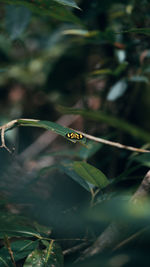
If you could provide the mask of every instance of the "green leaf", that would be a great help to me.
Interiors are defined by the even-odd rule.
[[[6,260],[4,256],[2,257],[2,256],[0,256],[0,266],[2,266],[2,267],[10,267],[10,265],[8,265],[8,263],[6,262]],[[4,258],[3,258],[4,257]]]
[[[8,5],[7,7],[6,5],[6,27],[7,31],[9,34],[11,39],[13,40],[19,37],[21,37],[20,36],[26,28],[29,22],[31,17],[31,13],[29,9],[23,6]]]
[[[113,75],[113,71],[110,69],[101,69],[99,70],[95,70],[90,73],[91,76],[95,76],[106,75]]]
[[[150,167],[150,153],[144,153],[146,154],[138,155],[136,156],[131,159],[133,161],[135,161],[141,163],[141,165],[148,167]]]
[[[79,109],[74,109],[66,107],[60,107],[60,105],[57,109],[62,113],[67,114],[78,114],[88,119],[101,122],[104,122],[109,125],[113,127],[123,131],[135,137],[140,138],[145,141],[148,142],[150,142],[150,134],[147,132],[131,124],[124,120],[105,113],[100,111],[94,111]]]
[[[32,2],[29,0],[12,0],[14,1],[10,0],[2,0],[0,1],[6,4],[11,4],[11,7],[14,3],[14,5],[23,5],[31,10],[31,11],[36,13],[40,15],[44,15],[49,16],[53,18],[57,19],[61,21],[68,21],[77,24],[82,24],[79,18],[77,17],[67,9],[64,5],[65,3],[62,4],[63,0],[61,3],[55,0],[50,0],[52,1],[47,0],[43,1],[39,0]],[[69,5],[68,3],[69,7],[71,4]],[[73,5],[73,2],[72,3]],[[76,7],[77,9],[77,6]]]
[[[77,174],[73,168],[73,162],[69,161],[65,161],[67,162],[61,163],[60,168],[60,169],[75,181],[79,184],[85,189],[90,192],[91,191],[90,188],[91,187],[89,183],[81,178],[81,176]]]
[[[107,178],[100,170],[89,164],[85,162],[79,161],[75,161],[73,165],[73,168],[76,173],[85,180],[98,187],[101,189],[105,187],[109,184],[109,182]]]
[[[29,255],[26,260],[23,266],[24,267],[35,267],[39,266],[40,267],[44,267],[49,266],[49,267],[53,266],[58,267],[62,267],[63,265],[63,256],[60,247],[52,240],[48,245],[47,249],[43,250],[36,249],[30,254]]]
[[[139,164],[135,166],[130,168],[125,169],[125,171],[124,171],[118,176],[112,179],[111,178],[110,184],[110,188],[108,189],[110,189],[112,185],[113,189],[115,184],[116,185],[119,184],[117,183],[121,181],[128,180],[126,179],[132,179],[130,175],[130,178],[129,177],[130,174],[134,172],[140,168],[141,168],[141,164]]]
[[[109,69],[103,69],[95,70],[90,73],[90,76],[94,76],[109,75],[115,76],[117,77],[121,75],[121,73],[122,73],[127,69],[128,63],[129,62],[124,62],[120,64],[119,63],[119,67],[118,65],[117,68],[113,70]]]
[[[31,236],[32,237],[41,238],[40,233],[34,229],[31,225],[31,222],[27,221],[27,219],[21,216],[13,215],[11,213],[5,212],[1,212],[0,215],[0,238],[3,238],[4,235],[6,235],[9,237],[27,236],[27,237]]]
[[[45,236],[49,236],[51,234],[52,230],[51,228],[50,230],[50,227],[43,225],[42,225],[35,221],[34,223],[33,221],[33,224],[35,228],[38,232],[47,235]]]
[[[65,151],[65,148],[62,152],[62,150],[54,151],[46,153],[41,153],[43,154],[39,157],[50,156],[60,156],[62,159],[62,156],[68,156],[66,157],[71,156],[69,157],[74,156],[78,156],[78,152],[73,149],[66,149]]]
[[[68,129],[70,128],[65,127],[53,122],[47,121],[40,121],[23,119],[19,119],[18,121],[17,119],[17,124],[21,125],[22,126],[29,126],[38,127],[53,131],[54,132],[66,138],[70,141],[75,143],[78,142],[83,143],[83,145],[86,141],[86,140],[85,136],[84,138],[80,140],[68,139],[66,136],[66,134],[71,132],[76,133],[77,133],[76,131],[72,130]]]
[[[21,259],[26,257],[30,253],[37,248],[39,241],[39,240],[34,241],[30,240],[19,240],[21,241],[16,241],[11,243],[11,248],[13,252],[15,260],[17,261]]]
[[[9,229],[5,227],[2,229],[1,227],[0,232],[0,238],[3,238],[5,234],[6,235],[9,237],[18,237],[22,236],[27,237],[35,237],[40,239],[41,237],[39,233],[30,228],[24,227],[20,228],[16,226],[16,228],[14,227],[16,229]]]
[[[72,35],[85,37],[89,37],[89,31],[88,31],[84,29],[67,29],[68,30],[64,30],[62,33],[62,34],[67,35]]]
[[[72,29],[64,30],[63,33],[65,35],[75,35],[80,37],[81,39],[81,37],[86,38],[86,42],[93,42],[100,43],[98,42],[102,43],[105,41],[106,42],[112,43],[113,44],[115,40],[115,34],[112,30],[108,29],[105,32],[101,31],[89,31],[84,28],[85,29],[80,28],[82,29]]]
[[[46,251],[44,250],[35,249],[31,254],[29,254],[23,266],[24,267],[33,267],[40,266],[38,267],[43,267],[47,266],[45,264]]]
[[[33,250],[35,250],[38,245],[39,241],[39,240],[34,241],[30,240],[18,240],[20,241],[11,242],[10,247],[11,245],[11,250],[12,250],[15,261],[21,260],[22,259],[29,255]],[[5,247],[4,247],[0,249],[0,260],[1,258],[3,259],[4,257],[9,265],[7,266],[11,266],[11,260],[10,255],[7,248]],[[1,260],[0,262],[0,267],[1,265]],[[2,266],[4,266],[3,264]]]
[[[82,159],[85,160],[86,160],[94,155],[98,150],[102,148],[103,144],[95,142],[91,140],[88,140],[86,144],[86,146],[82,147],[81,148],[77,153],[77,156]]]
[[[130,32],[128,33],[132,32],[130,33],[144,34],[149,36],[150,34],[150,28],[133,28],[123,31],[123,33],[127,33]]]
[[[54,1],[63,5],[64,5],[75,8],[80,9],[74,0],[54,0]]]
[[[62,251],[60,247],[53,239],[48,245],[47,248],[47,252],[45,262],[46,262],[46,266],[52,266],[59,267],[63,266],[63,260],[64,262]]]

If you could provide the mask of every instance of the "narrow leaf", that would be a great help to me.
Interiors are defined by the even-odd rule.
[[[29,22],[31,17],[31,13],[29,9],[23,6],[9,5],[6,8],[6,27],[7,31],[9,34],[11,39],[13,40],[19,37],[21,37],[20,36],[26,28]]]
[[[9,266],[6,261],[6,259],[3,259],[0,255],[0,266],[6,267],[10,267]]]
[[[80,9],[74,0],[53,0],[56,2],[60,3],[60,4],[68,6],[74,8]]]
[[[133,28],[123,31],[123,33],[128,33],[128,32],[140,34],[144,34],[149,36],[150,34],[150,28]]]
[[[29,255],[33,250],[35,250],[38,245],[39,241],[39,240],[34,241],[30,240],[18,240],[20,241],[11,242],[11,248],[15,261],[21,260],[22,259]],[[7,266],[12,266],[11,264],[11,260],[10,255],[7,248],[5,247],[4,247],[0,249],[0,266],[1,266],[1,259],[5,258],[5,259],[9,265]],[[4,265],[2,265],[2,266],[6,266]]]
[[[148,84],[149,83],[149,79],[145,76],[140,76],[136,75],[138,76],[131,76],[133,77],[129,78],[129,81],[134,82],[143,82]]]
[[[64,6],[64,4],[66,5],[68,4],[67,3],[65,4],[65,0],[62,1],[61,0],[59,1],[54,0],[48,1],[49,0],[45,1],[37,0],[36,1],[24,0],[20,1],[20,0],[2,0],[0,1],[6,4],[11,4],[11,8],[13,4],[14,5],[23,5],[31,10],[31,11],[36,13],[40,15],[46,15],[59,20],[62,21],[67,21],[80,25],[82,24],[79,18],[74,15],[73,13]],[[69,6],[74,3],[75,7],[78,8],[74,1],[67,5]],[[66,1],[69,3],[71,1]],[[61,1],[61,3],[59,2]]]
[[[135,137],[140,138],[145,141],[148,142],[150,142],[150,134],[142,129],[139,128],[135,126],[120,118],[118,118],[100,111],[94,111],[79,109],[75,109],[64,107],[58,107],[57,109],[61,112],[65,114],[79,114],[87,119],[93,120],[95,121],[104,122],[113,127],[123,131]]]
[[[100,143],[95,142],[91,140],[88,140],[86,144],[86,148],[85,146],[80,148],[81,149],[77,152],[77,156],[82,159],[85,160],[86,160],[94,155],[98,150],[102,148],[103,145]]]
[[[86,141],[86,139],[84,136],[81,140],[79,139],[70,139],[66,137],[66,134],[71,132],[74,133],[78,133],[74,131],[69,129],[70,128],[65,127],[53,122],[49,121],[43,121],[33,120],[23,119],[19,119],[18,121],[17,119],[17,124],[21,125],[22,126],[29,126],[38,127],[53,131],[54,132],[66,138],[70,141],[75,143],[78,142],[83,143],[83,145]]]

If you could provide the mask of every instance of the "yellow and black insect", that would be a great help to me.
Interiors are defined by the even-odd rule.
[[[70,132],[72,133],[67,133],[66,136],[67,138],[72,139],[80,140],[84,138],[85,137],[81,134],[77,134],[79,133]]]

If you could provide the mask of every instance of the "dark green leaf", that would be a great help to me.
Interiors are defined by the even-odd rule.
[[[52,266],[59,267],[63,266],[63,260],[64,262],[62,251],[60,247],[57,243],[52,240],[48,245],[47,248],[46,261],[45,259],[46,263],[46,266]]]
[[[150,28],[134,28],[127,30],[123,31],[123,33],[128,33],[128,32],[140,34],[144,34],[149,36],[150,34]]]
[[[53,122],[47,121],[26,120],[20,119],[16,122],[20,125],[23,126],[29,126],[38,127],[53,131],[54,132],[66,138],[66,134],[71,132],[76,133],[78,132],[68,129],[70,128],[65,127]],[[67,141],[68,140],[75,143],[78,142],[83,143],[83,145],[86,141],[86,139],[84,136],[84,138],[80,140],[68,139],[67,137]]]
[[[7,263],[5,256],[0,256],[0,266],[5,267],[10,267],[10,265],[8,265],[8,261]]]
[[[38,267],[43,267],[47,266],[45,264],[46,251],[45,250],[41,250],[37,249],[35,250],[30,254],[28,256],[23,266],[24,267],[33,267],[40,266]]]
[[[43,1],[37,0],[33,2],[26,0],[21,0],[23,1],[17,0],[13,0],[13,2],[10,0],[2,0],[0,1],[7,4],[11,4],[11,8],[12,6],[12,4],[17,5],[23,5],[28,8],[33,12],[37,13],[41,15],[46,15],[59,20],[64,21],[69,21],[73,23],[80,24],[82,24],[78,17],[77,17],[66,8],[63,2],[63,5],[57,2],[58,1],[50,0],[52,1],[47,0]]]
[[[113,71],[110,69],[101,69],[99,70],[95,70],[90,73],[91,76],[95,76],[108,75],[113,75]]]
[[[11,243],[11,248],[13,252],[15,260],[17,261],[23,258],[24,258],[30,253],[37,248],[39,241],[39,240],[34,241],[30,240],[19,240],[21,241],[16,241]]]
[[[25,218],[20,216],[14,215],[10,214],[12,213],[5,212],[1,212],[0,215],[0,237],[3,238],[5,234],[6,235],[9,237],[26,236],[33,236],[39,238],[40,238],[40,234],[31,226],[31,222],[30,222]]]
[[[141,163],[141,165],[148,167],[150,167],[150,153],[145,153],[147,154],[138,155],[130,159],[133,161],[135,161]]]
[[[91,187],[89,183],[81,178],[81,176],[77,174],[73,168],[73,162],[68,161],[70,162],[65,162],[60,165],[60,169],[75,181],[80,184],[83,188],[90,192],[90,187]]]
[[[118,66],[117,67],[115,70],[109,69],[103,69],[95,70],[90,73],[91,76],[96,76],[107,75],[118,76],[123,72],[125,71],[128,65],[128,62],[124,62],[122,63]]]
[[[107,178],[100,170],[89,164],[85,162],[81,161],[75,161],[73,165],[73,168],[76,173],[85,180],[98,187],[101,189],[105,187],[109,184],[109,182]]]
[[[150,141],[150,134],[147,132],[127,122],[122,119],[115,117],[100,111],[93,111],[87,110],[75,109],[63,107],[58,107],[58,110],[63,113],[68,114],[79,114],[87,119],[90,119],[95,121],[104,122],[113,127],[128,133],[135,137],[140,138],[145,141],[148,142]]]
[[[30,253],[34,250],[35,250],[38,245],[39,240],[34,241],[30,240],[21,240],[13,242],[10,243],[11,249],[12,250],[15,261],[21,260],[22,259],[26,257]],[[11,260],[10,255],[7,248],[5,247],[4,247],[0,249],[0,258],[5,258],[8,264],[8,266],[11,266]],[[1,263],[0,261],[0,265],[1,267]],[[3,264],[2,266],[4,266]]]
[[[36,222],[33,223],[33,224],[35,228],[38,232],[47,235],[45,236],[49,236],[50,235],[52,231],[50,227],[43,225],[40,224]]]
[[[23,266],[26,267],[38,267],[36,266],[43,267],[53,267],[51,266],[58,267],[62,267],[63,265],[63,256],[60,247],[53,241],[51,241],[48,245],[47,249],[43,250],[39,250],[37,249],[32,252],[27,258]]]
[[[88,140],[85,147],[81,147],[79,151],[77,152],[77,156],[82,159],[85,160],[86,160],[94,155],[103,145],[103,144],[95,142],[91,140]]]
[[[27,8],[23,6],[9,5],[6,8],[6,27],[7,31],[9,34],[11,39],[13,40],[19,37],[23,33],[27,26],[30,20],[31,14],[30,10]]]
[[[54,0],[54,1],[63,5],[64,5],[75,8],[80,9],[74,0]]]
[[[9,237],[18,237],[22,236],[27,237],[35,237],[40,239],[41,237],[39,233],[30,228],[24,227],[20,228],[16,226],[17,227],[12,227],[12,229],[9,229],[6,227],[0,229],[0,238],[3,238],[5,234],[6,235]]]

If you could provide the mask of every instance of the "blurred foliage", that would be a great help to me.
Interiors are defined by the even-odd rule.
[[[150,110],[150,49],[149,45],[150,27],[150,5],[149,0],[104,0],[0,0],[1,7],[0,16],[0,111],[1,125],[18,118],[18,125],[34,127],[19,127],[7,132],[5,137],[8,147],[16,146],[14,153],[10,154],[1,148],[0,152],[1,171],[0,176],[0,266],[54,266],[102,266],[106,267],[137,266],[149,266],[149,243],[150,239],[149,222],[149,199],[145,199],[137,205],[133,205],[131,199],[140,184],[150,165],[150,158],[149,153],[144,154],[132,153],[97,143],[84,137],[78,140],[70,138],[65,134],[82,132],[112,140],[128,145],[150,149],[150,126],[149,122]],[[126,225],[129,231],[120,244],[118,242],[111,253],[104,252],[88,260],[78,261],[85,248],[91,245],[112,221],[117,221],[118,225]],[[24,121],[20,118],[36,119],[40,121]],[[49,134],[45,136],[41,128],[49,130]]]

